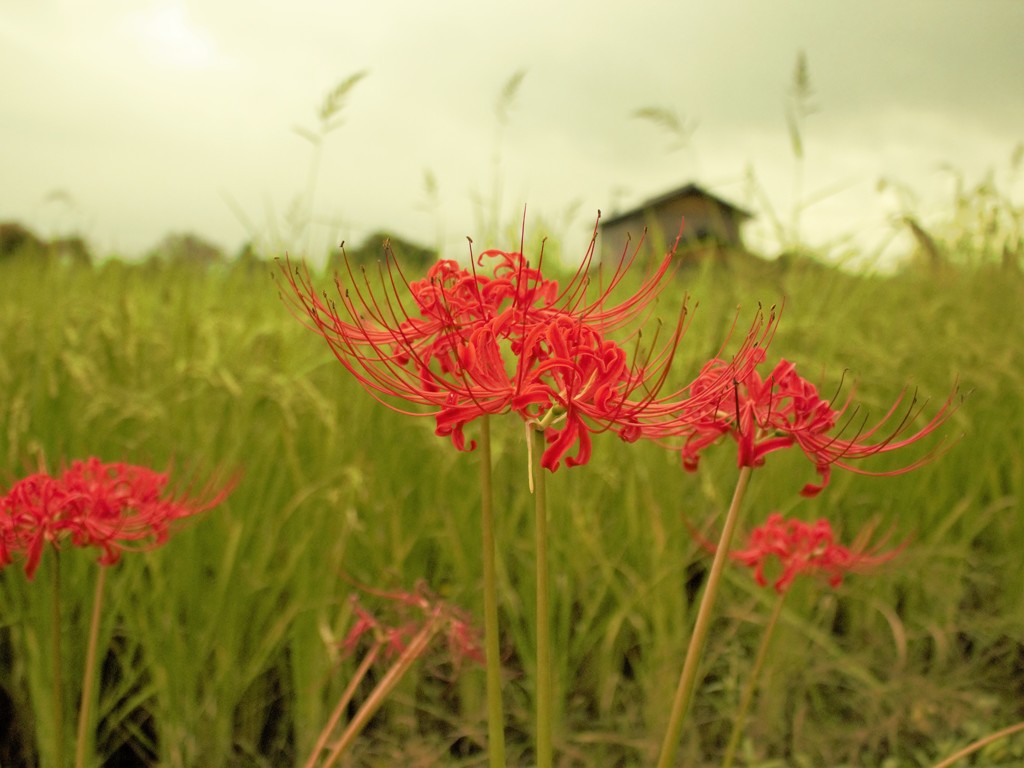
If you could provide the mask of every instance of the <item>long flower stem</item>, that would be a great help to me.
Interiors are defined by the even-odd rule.
[[[932,768],[950,768],[958,761],[980,750],[986,746],[1000,739],[1024,730],[1024,722],[1023,721],[988,735],[978,740],[940,762],[935,764]]]
[[[501,681],[500,637],[499,631],[496,567],[495,524],[494,518],[490,427],[488,415],[481,418],[480,454],[480,468],[482,531],[484,622],[488,729],[488,751],[491,768],[504,768],[506,763],[504,737],[504,722]]]
[[[94,696],[93,691],[95,677],[97,649],[107,568],[99,565],[96,583],[87,646],[78,722],[75,762],[76,768],[85,768],[89,728],[91,724],[91,715]]]
[[[321,768],[331,768],[355,739],[369,720],[373,716],[415,661],[423,654],[441,626],[441,615],[435,613],[409,644],[374,689],[353,718],[323,763]]]
[[[531,469],[534,487],[535,515],[536,601],[536,679],[535,692],[536,730],[536,768],[551,768],[553,763],[552,719],[551,715],[553,694],[551,656],[548,558],[547,547],[547,529],[546,480],[541,462],[544,446],[544,434],[542,430],[531,430],[532,450],[534,465]]]
[[[382,647],[382,643],[378,642],[372,646],[370,650],[365,656],[350,680],[348,685],[339,700],[328,722],[323,729],[307,760],[304,764],[304,768],[314,768],[318,756],[326,746],[331,734],[336,727],[361,682],[377,658]]]
[[[51,635],[51,643],[53,683],[54,751],[55,768],[64,768],[64,716],[61,636],[62,632],[61,613],[60,564],[59,552],[55,552],[53,569]]]
[[[742,500],[752,473],[751,467],[743,467],[740,471],[734,492],[707,580],[690,640],[661,750],[657,768],[669,768],[673,765],[678,749],[685,718],[692,700],[697,678],[697,674],[707,636],[712,620],[714,605],[731,542],[740,514]]]
[[[781,613],[785,595],[785,591],[777,595],[771,614],[764,631],[753,666],[749,674],[733,724],[730,737],[722,764],[722,768],[730,768],[743,731],[746,718],[756,690],[759,676],[767,656],[767,652]]]

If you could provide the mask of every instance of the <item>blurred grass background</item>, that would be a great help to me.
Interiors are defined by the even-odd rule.
[[[128,556],[110,573],[99,748],[106,765],[285,766],[303,760],[354,666],[338,652],[350,621],[350,580],[392,590],[424,581],[442,596],[480,616],[477,457],[433,436],[432,420],[398,416],[374,402],[280,302],[273,263],[84,265],[11,258],[0,264],[0,469],[5,483],[37,467],[91,455],[173,469],[181,477],[238,467],[245,473],[230,501],[179,531],[161,550]],[[828,490],[812,501],[796,496],[815,471],[802,457],[776,454],[755,474],[745,509],[752,525],[776,509],[808,519],[826,516],[851,536],[872,520],[908,546],[895,563],[878,574],[854,576],[835,592],[810,583],[792,591],[747,732],[740,765],[924,766],[985,733],[1024,718],[1024,526],[1020,502],[1024,478],[1024,280],[1017,271],[976,265],[861,277],[795,259],[753,272],[712,268],[681,274],[665,305],[689,292],[700,303],[677,360],[679,380],[688,380],[718,347],[740,304],[741,325],[759,304],[786,304],[771,356],[792,358],[827,397],[842,382],[877,416],[907,387],[937,408],[957,381],[968,398],[943,430],[956,443],[938,460],[903,478],[873,478],[837,472]],[[563,766],[639,766],[653,764],[681,663],[706,557],[687,527],[712,525],[728,501],[736,473],[731,445],[709,453],[697,475],[682,473],[677,456],[654,445],[626,445],[604,434],[588,466],[558,471],[550,480],[558,748]],[[483,765],[483,670],[466,666],[457,679],[440,660],[427,659],[371,724],[348,765]],[[0,571],[0,765],[45,765],[52,727],[48,694],[49,552],[34,584],[16,566]],[[529,661],[532,657],[532,537],[521,426],[513,419],[495,421],[495,473],[511,764],[530,764]],[[721,748],[772,597],[739,570],[731,571],[706,663],[707,675],[685,735],[684,765],[711,765]],[[91,554],[66,549],[61,556],[67,650],[84,641],[95,570]],[[994,745],[986,765],[1020,765],[1024,740]],[[64,670],[71,724],[82,662],[69,651]]]

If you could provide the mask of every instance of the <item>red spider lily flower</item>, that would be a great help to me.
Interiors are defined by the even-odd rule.
[[[0,531],[4,538],[0,546],[0,567],[14,563],[14,553],[23,553],[26,559],[25,570],[29,579],[33,578],[45,544],[49,542],[55,544],[73,527],[73,522],[65,515],[66,497],[63,490],[53,478],[45,474],[33,474],[15,483],[7,494],[0,498]]]
[[[346,655],[354,654],[366,636],[382,649],[386,658],[396,658],[405,651],[411,639],[419,634],[429,623],[436,623],[437,633],[445,638],[453,661],[469,659],[482,664],[484,660],[482,648],[476,631],[460,610],[432,596],[421,584],[414,592],[385,592],[362,587],[363,591],[384,599],[390,607],[390,621],[381,619],[362,606],[358,594],[350,598],[357,619],[340,646]]]
[[[780,595],[787,590],[798,576],[807,575],[825,579],[832,587],[838,587],[847,573],[864,571],[894,558],[902,548],[880,553],[877,546],[866,549],[866,539],[870,537],[870,530],[851,548],[836,543],[834,532],[829,522],[823,518],[812,524],[794,519],[786,519],[777,512],[770,515],[764,524],[751,530],[746,548],[729,553],[733,559],[754,570],[754,578],[760,586],[767,586],[766,570],[774,559],[781,571],[772,586]]]
[[[631,361],[623,346],[608,338],[604,329],[620,319],[608,310],[592,315],[588,309],[580,313],[549,310],[525,315],[505,329],[500,324],[510,316],[502,315],[471,336],[459,365],[477,386],[469,400],[453,393],[437,416],[438,434],[451,434],[458,445],[461,440],[461,428],[485,405],[489,414],[509,410],[519,415],[526,423],[544,431],[548,446],[541,459],[542,467],[555,472],[563,458],[570,467],[585,464],[591,455],[591,433],[612,431],[628,442],[642,437],[658,437],[672,426],[690,422],[694,414],[703,413],[733,381],[733,376],[753,365],[758,347],[770,335],[775,320],[759,313],[736,355],[726,364],[716,384],[705,379],[703,391],[697,396],[688,385],[667,393],[663,390],[677,348],[685,328],[685,308],[669,341],[658,354]],[[508,349],[514,358],[507,365],[501,350]],[[575,446],[575,456],[565,458]],[[597,323],[589,321],[599,314]]]
[[[468,659],[482,665],[485,663],[485,652],[481,645],[479,633],[475,627],[467,621],[459,618],[451,618],[447,633],[449,655],[454,659]]]
[[[231,484],[215,491],[208,489],[198,498],[167,495],[168,475],[143,467],[120,463],[107,464],[94,457],[83,461],[76,461],[58,477],[37,473],[17,481],[0,500],[0,528],[4,540],[0,548],[0,566],[10,564],[14,552],[25,556],[25,571],[28,578],[33,579],[47,542],[57,549],[66,538],[76,547],[94,547],[103,551],[98,562],[105,567],[117,563],[123,551],[132,547],[147,548],[159,546],[166,541],[173,521],[206,511],[222,502],[231,490]]]
[[[769,374],[763,378],[753,367],[737,379],[729,398],[724,398],[683,430],[687,440],[682,449],[683,467],[689,471],[696,470],[701,452],[724,435],[729,434],[738,445],[737,464],[742,467],[762,466],[768,453],[797,445],[814,464],[821,480],[818,484],[809,483],[800,491],[803,496],[815,496],[828,484],[833,466],[864,474],[895,475],[910,471],[927,462],[935,453],[934,449],[922,457],[900,468],[875,472],[855,466],[851,462],[906,447],[934,432],[955,411],[956,388],[930,420],[915,431],[909,432],[923,409],[915,396],[900,415],[904,397],[898,398],[881,419],[871,426],[856,423],[856,409],[851,410],[852,392],[837,409],[829,400],[821,398],[815,386],[797,374],[795,364],[782,359]],[[704,390],[703,378],[709,377],[709,388],[717,385],[727,364],[715,358],[706,364],[693,388],[696,394]]]
[[[662,394],[672,359],[686,326],[686,305],[662,351],[630,365],[625,351],[606,336],[643,316],[661,289],[672,262],[673,249],[630,297],[610,307],[612,291],[620,284],[639,250],[625,252],[609,282],[591,298],[589,272],[596,241],[596,229],[583,263],[564,289],[542,275],[543,248],[537,264],[532,266],[521,252],[485,251],[466,268],[446,260],[433,265],[425,279],[408,283],[392,258],[381,274],[381,290],[375,293],[365,275],[360,284],[348,266],[349,285],[335,279],[341,303],[318,295],[306,270],[284,267],[288,288],[286,300],[304,322],[325,339],[338,359],[380,402],[402,413],[434,416],[437,435],[450,437],[457,449],[467,449],[464,427],[481,415],[513,412],[544,431],[549,444],[541,462],[552,472],[575,446],[576,454],[565,461],[570,465],[585,464],[590,455],[590,432],[612,430],[628,441],[644,435],[657,436],[717,400],[738,372],[752,366],[753,350],[768,337],[773,324],[759,315],[732,362],[726,363],[716,383],[706,376],[701,397],[695,399],[687,386]],[[421,412],[393,402],[397,399],[426,409]]]
[[[354,653],[363,637],[368,634],[375,633],[379,630],[379,623],[375,617],[361,606],[357,598],[354,595],[352,599],[353,609],[357,619],[343,641],[341,645],[346,655]]]

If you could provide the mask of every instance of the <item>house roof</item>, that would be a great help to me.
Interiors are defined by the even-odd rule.
[[[721,198],[709,192],[694,182],[680,187],[651,198],[631,209],[608,217],[601,222],[602,226],[610,225],[658,207],[665,203],[681,198],[692,197],[699,197],[707,199],[719,206],[730,211],[741,220],[754,217],[752,213]]]

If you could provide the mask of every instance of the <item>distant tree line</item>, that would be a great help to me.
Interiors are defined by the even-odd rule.
[[[92,255],[88,245],[82,237],[75,235],[46,240],[40,237],[31,230],[19,222],[0,222],[0,260],[19,255],[60,260],[85,264],[92,263]]]
[[[46,239],[17,221],[0,222],[0,262],[16,257],[88,265],[95,263],[94,253],[85,239],[78,235]],[[268,258],[260,255],[251,243],[246,243],[230,260],[221,248],[195,233],[170,233],[147,251],[139,263],[146,264],[161,263],[191,265],[204,268],[231,261],[244,265],[257,265]],[[388,251],[404,267],[414,273],[423,272],[436,258],[437,252],[385,231],[376,231],[354,247],[338,248],[329,258],[329,267],[343,270],[345,257],[353,267],[371,269],[379,262],[384,262]]]
[[[371,269],[393,258],[404,268],[408,268],[414,273],[425,272],[436,259],[438,255],[436,250],[422,246],[385,231],[376,231],[365,238],[361,243],[354,247],[344,244],[331,258],[329,266],[338,269],[344,269],[345,258],[352,267]]]

